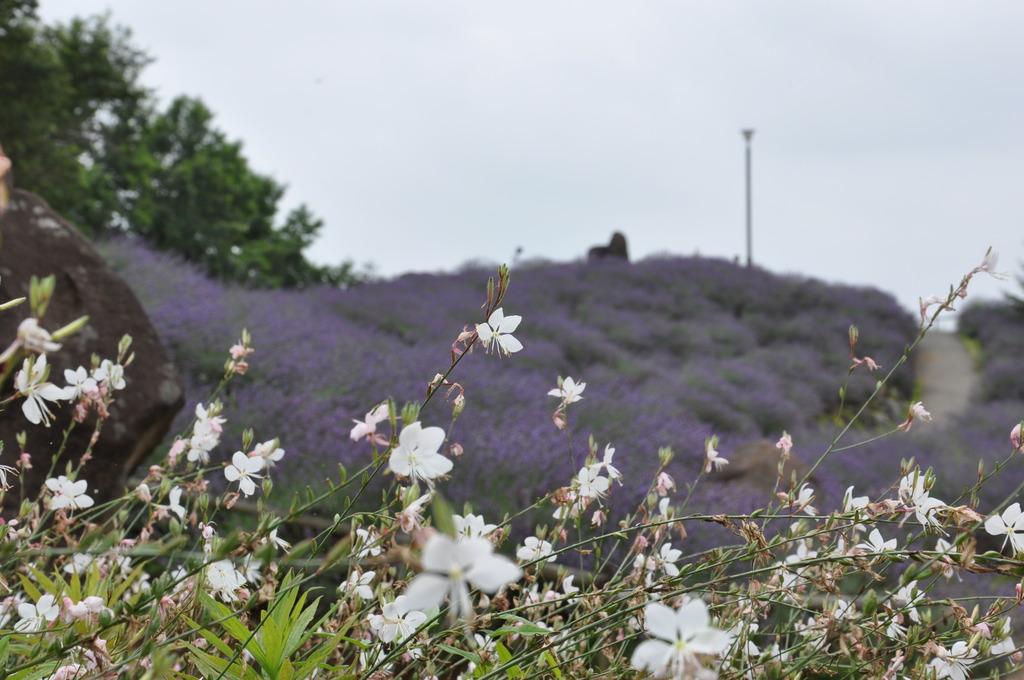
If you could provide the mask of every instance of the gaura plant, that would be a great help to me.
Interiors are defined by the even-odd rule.
[[[349,433],[365,450],[364,465],[353,471],[340,466],[326,490],[306,492],[275,510],[274,475],[289,462],[286,442],[244,434],[239,441],[223,441],[231,409],[219,396],[259,358],[258,346],[245,330],[226,354],[221,379],[210,399],[195,406],[193,421],[121,499],[97,505],[90,494],[88,456],[49,477],[43,489],[0,527],[0,662],[7,678],[234,678],[703,678],[926,677],[959,679],[1020,664],[1021,654],[1012,638],[1013,614],[1022,601],[1019,487],[999,504],[979,507],[976,492],[1004,469],[981,470],[974,485],[956,499],[934,491],[938,473],[907,460],[893,465],[890,491],[873,498],[849,488],[843,498],[820,498],[809,475],[856,445],[856,419],[915,348],[912,343],[888,372],[870,357],[857,357],[858,331],[847,334],[853,371],[878,371],[876,389],[822,451],[808,451],[814,461],[808,474],[788,479],[780,471],[800,443],[783,430],[777,440],[779,476],[755,512],[707,514],[688,509],[693,490],[730,465],[710,436],[687,484],[665,472],[675,453],[668,447],[651,452],[648,491],[622,519],[611,523],[608,512],[624,478],[614,444],[591,436],[586,452],[572,449],[573,412],[587,408],[584,376],[552,377],[553,387],[536,395],[541,404],[556,399],[551,426],[562,432],[576,471],[520,511],[543,519],[521,540],[512,529],[518,516],[484,517],[467,507],[457,514],[445,498],[445,485],[473,460],[451,440],[451,426],[483,386],[459,384],[454,372],[478,347],[511,362],[528,341],[529,319],[504,312],[510,273],[503,266],[488,285],[481,315],[453,333],[449,365],[427,381],[424,399],[400,406],[382,394]],[[101,423],[131,374],[128,340],[113,353],[55,379],[48,373],[47,356],[59,350],[60,333],[47,333],[42,297],[33,296],[30,315],[3,360],[4,376],[14,378],[2,404],[21,408],[27,427],[47,427],[51,411],[68,407]],[[991,253],[942,300],[922,303],[921,337],[963,296],[976,273],[993,273],[996,257]],[[31,452],[8,450],[0,475],[5,493],[16,492],[18,471],[31,465]],[[881,435],[899,438],[930,417],[923,403],[913,402],[905,420]],[[712,550],[688,550],[690,534],[722,527],[726,537]],[[308,517],[328,498],[343,508],[327,521],[311,522]],[[1020,454],[1020,424],[1005,423],[1011,434],[1005,462]],[[367,490],[378,479],[385,483],[379,504],[365,511]],[[957,595],[938,595],[939,588],[962,578]],[[222,443],[236,451],[221,457]]]

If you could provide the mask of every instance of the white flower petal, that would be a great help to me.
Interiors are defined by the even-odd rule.
[[[656,637],[671,641],[675,640],[678,633],[677,629],[676,612],[669,607],[658,602],[653,602],[646,605],[644,610],[646,627],[649,632]]]
[[[417,610],[424,610],[439,607],[448,593],[450,581],[446,576],[433,573],[425,572],[416,576],[409,584],[404,593],[407,598],[407,602],[410,607]]]
[[[671,653],[671,646],[665,642],[658,640],[645,640],[639,644],[635,650],[631,659],[631,665],[638,669],[656,673],[662,670],[666,665],[666,659]]]

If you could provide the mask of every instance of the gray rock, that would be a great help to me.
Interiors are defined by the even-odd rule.
[[[22,190],[13,190],[8,208],[0,217],[0,302],[29,294],[30,277],[56,275],[56,291],[40,325],[51,332],[86,314],[90,321],[81,331],[64,340],[62,349],[49,355],[50,381],[63,387],[63,370],[90,366],[93,353],[115,361],[119,341],[124,334],[131,335],[135,361],[125,371],[126,388],[116,392],[109,418],[79,478],[88,480],[90,492],[99,503],[122,494],[127,477],[164,437],[174,417],[185,401],[181,380],[138,300],[122,279],[103,260],[83,235],[54,211],[42,198]],[[15,434],[24,430],[33,467],[23,480],[31,497],[48,475],[64,431],[72,421],[73,407],[65,402],[53,409],[57,419],[48,427],[27,422],[18,399],[0,412],[0,437],[4,446],[0,462],[12,466],[20,453]],[[76,464],[87,447],[96,421],[91,416],[85,423],[76,425],[61,457],[53,468],[53,475],[62,474],[68,460]],[[0,343],[4,346],[15,338],[19,323],[31,314],[27,303],[0,314]],[[17,503],[19,494],[11,490],[4,501],[8,508]],[[3,387],[4,396],[11,394],[13,380]]]
[[[591,248],[588,252],[588,261],[592,262],[601,260],[607,258],[618,258],[628,262],[629,260],[627,244],[625,236],[620,232],[615,232],[612,237],[608,246],[596,246]]]
[[[730,452],[722,454],[730,463],[718,471],[713,472],[709,478],[711,481],[747,484],[761,491],[769,492],[774,488],[779,478],[778,469],[781,453],[774,443],[766,439],[743,442]],[[784,492],[790,489],[793,472],[798,482],[806,475],[810,467],[791,452],[783,471],[782,479],[777,489]],[[813,476],[809,481],[813,482]]]

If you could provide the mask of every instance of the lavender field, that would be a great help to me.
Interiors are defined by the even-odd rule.
[[[705,437],[717,433],[725,458],[741,442],[793,433],[798,457],[813,462],[832,438],[840,394],[850,366],[848,326],[860,327],[858,351],[890,369],[917,335],[916,321],[883,292],[776,275],[706,258],[662,258],[636,262],[537,264],[515,269],[504,311],[524,316],[516,335],[526,348],[507,360],[477,350],[458,366],[453,378],[465,388],[467,406],[449,435],[465,449],[444,491],[457,505],[469,501],[489,519],[528,505],[542,494],[569,483],[585,454],[588,435],[616,449],[615,464],[624,472],[625,486],[615,489],[611,505],[618,513],[635,505],[650,483],[660,447],[670,446],[677,454],[668,470],[681,486],[695,479],[703,464]],[[222,461],[238,448],[242,429],[253,428],[257,442],[277,435],[288,454],[274,475],[277,488],[300,489],[336,474],[339,461],[352,470],[370,461],[370,445],[349,440],[351,423],[390,395],[398,404],[423,398],[428,380],[448,368],[450,346],[464,326],[479,322],[489,269],[472,269],[448,275],[410,275],[349,290],[318,288],[296,291],[244,290],[208,280],[192,267],[128,239],[105,243],[101,249],[133,287],[183,372],[190,401],[175,427],[184,430],[197,400],[204,399],[221,374],[227,349],[247,327],[256,349],[249,374],[223,396],[228,422]],[[814,475],[819,507],[835,508],[850,483],[861,493],[880,494],[898,479],[900,459],[911,457],[941,473],[936,494],[949,501],[976,478],[978,457],[993,461],[1009,453],[1005,433],[1022,414],[1020,380],[1011,394],[991,386],[1022,361],[1019,343],[1016,364],[988,363],[985,399],[955,428],[916,423],[910,432],[832,456]],[[765,500],[741,482],[711,483],[700,485],[690,509],[714,512],[742,512]],[[915,385],[910,363],[901,366],[870,418],[873,428],[891,429],[903,418]],[[551,422],[557,401],[547,395],[560,375],[586,381],[585,399],[569,409],[575,465],[566,438]],[[846,392],[849,403],[865,399],[878,379],[862,366],[854,372]],[[449,426],[452,408],[436,398],[421,415],[425,425]],[[873,437],[874,429],[858,428],[841,445]]]

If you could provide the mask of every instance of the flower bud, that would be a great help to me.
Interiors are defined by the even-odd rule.
[[[67,337],[75,333],[83,328],[88,323],[89,319],[89,315],[84,315],[57,330],[52,332],[51,336],[53,340],[57,341]]]
[[[0,311],[4,311],[10,309],[23,303],[27,299],[24,297],[20,297],[8,301],[0,305]]]

